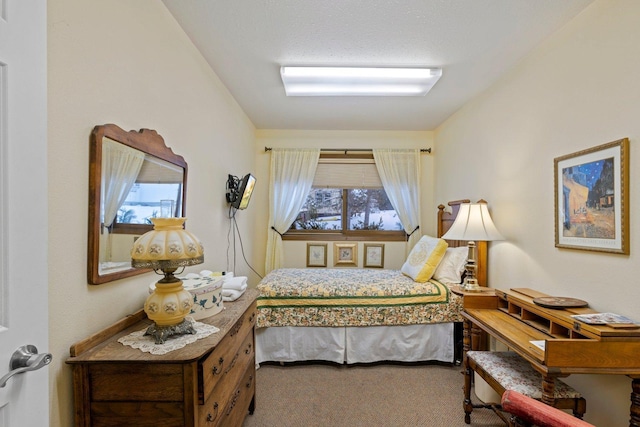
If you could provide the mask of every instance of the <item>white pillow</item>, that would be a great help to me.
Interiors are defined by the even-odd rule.
[[[438,265],[442,259],[448,246],[445,240],[427,236],[423,236],[414,246],[401,269],[402,273],[410,277],[417,282],[427,282],[433,275]]]
[[[433,277],[436,280],[442,283],[447,283],[460,284],[462,281],[462,275],[465,270],[468,252],[468,248],[464,245],[463,247],[447,248],[444,256],[435,271]]]

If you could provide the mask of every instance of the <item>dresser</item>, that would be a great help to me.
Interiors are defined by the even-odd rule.
[[[225,302],[223,311],[200,322],[216,326],[220,331],[163,355],[154,355],[119,343],[118,339],[133,332],[145,329],[151,322],[142,310],[73,345],[67,363],[72,366],[74,397],[75,426],[113,427],[118,426],[189,427],[241,426],[246,415],[253,412],[255,405],[255,368],[254,337],[257,290],[249,289],[235,302]]]

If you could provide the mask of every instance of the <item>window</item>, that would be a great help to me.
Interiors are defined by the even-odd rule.
[[[290,240],[396,240],[401,241],[406,239],[406,235],[398,217],[388,198],[378,175],[372,155],[359,156],[339,155],[321,155],[312,188],[297,218],[283,238]]]
[[[161,217],[171,217],[175,216],[175,200],[179,199],[181,188],[181,183],[135,183],[131,189],[126,199],[118,211],[116,219],[116,223],[137,224],[143,224],[152,225],[150,218]]]
[[[133,185],[129,191],[125,200],[119,208],[109,231],[116,234],[141,234],[154,228],[150,218],[161,217],[178,217],[182,215],[183,170],[164,160],[145,155],[145,159]]]

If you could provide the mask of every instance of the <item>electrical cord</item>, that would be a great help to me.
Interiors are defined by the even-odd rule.
[[[240,232],[237,222],[236,217],[237,210],[230,205],[229,210],[230,228],[228,234],[227,264],[229,267],[229,250],[231,247],[231,242],[229,241],[229,237],[233,232],[233,271],[235,271],[236,263],[236,233],[237,231],[237,236],[240,243],[240,247],[242,256],[247,266],[261,279],[263,278],[251,265],[246,258],[246,257]]]

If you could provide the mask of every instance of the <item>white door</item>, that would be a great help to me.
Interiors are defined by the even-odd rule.
[[[46,99],[47,53],[46,0],[0,0],[0,379],[9,372],[11,355],[20,347],[33,344],[41,354],[48,352],[47,241],[48,220],[47,209],[47,130]],[[40,369],[12,376],[0,390],[0,427],[49,426],[48,379],[49,368]]]

